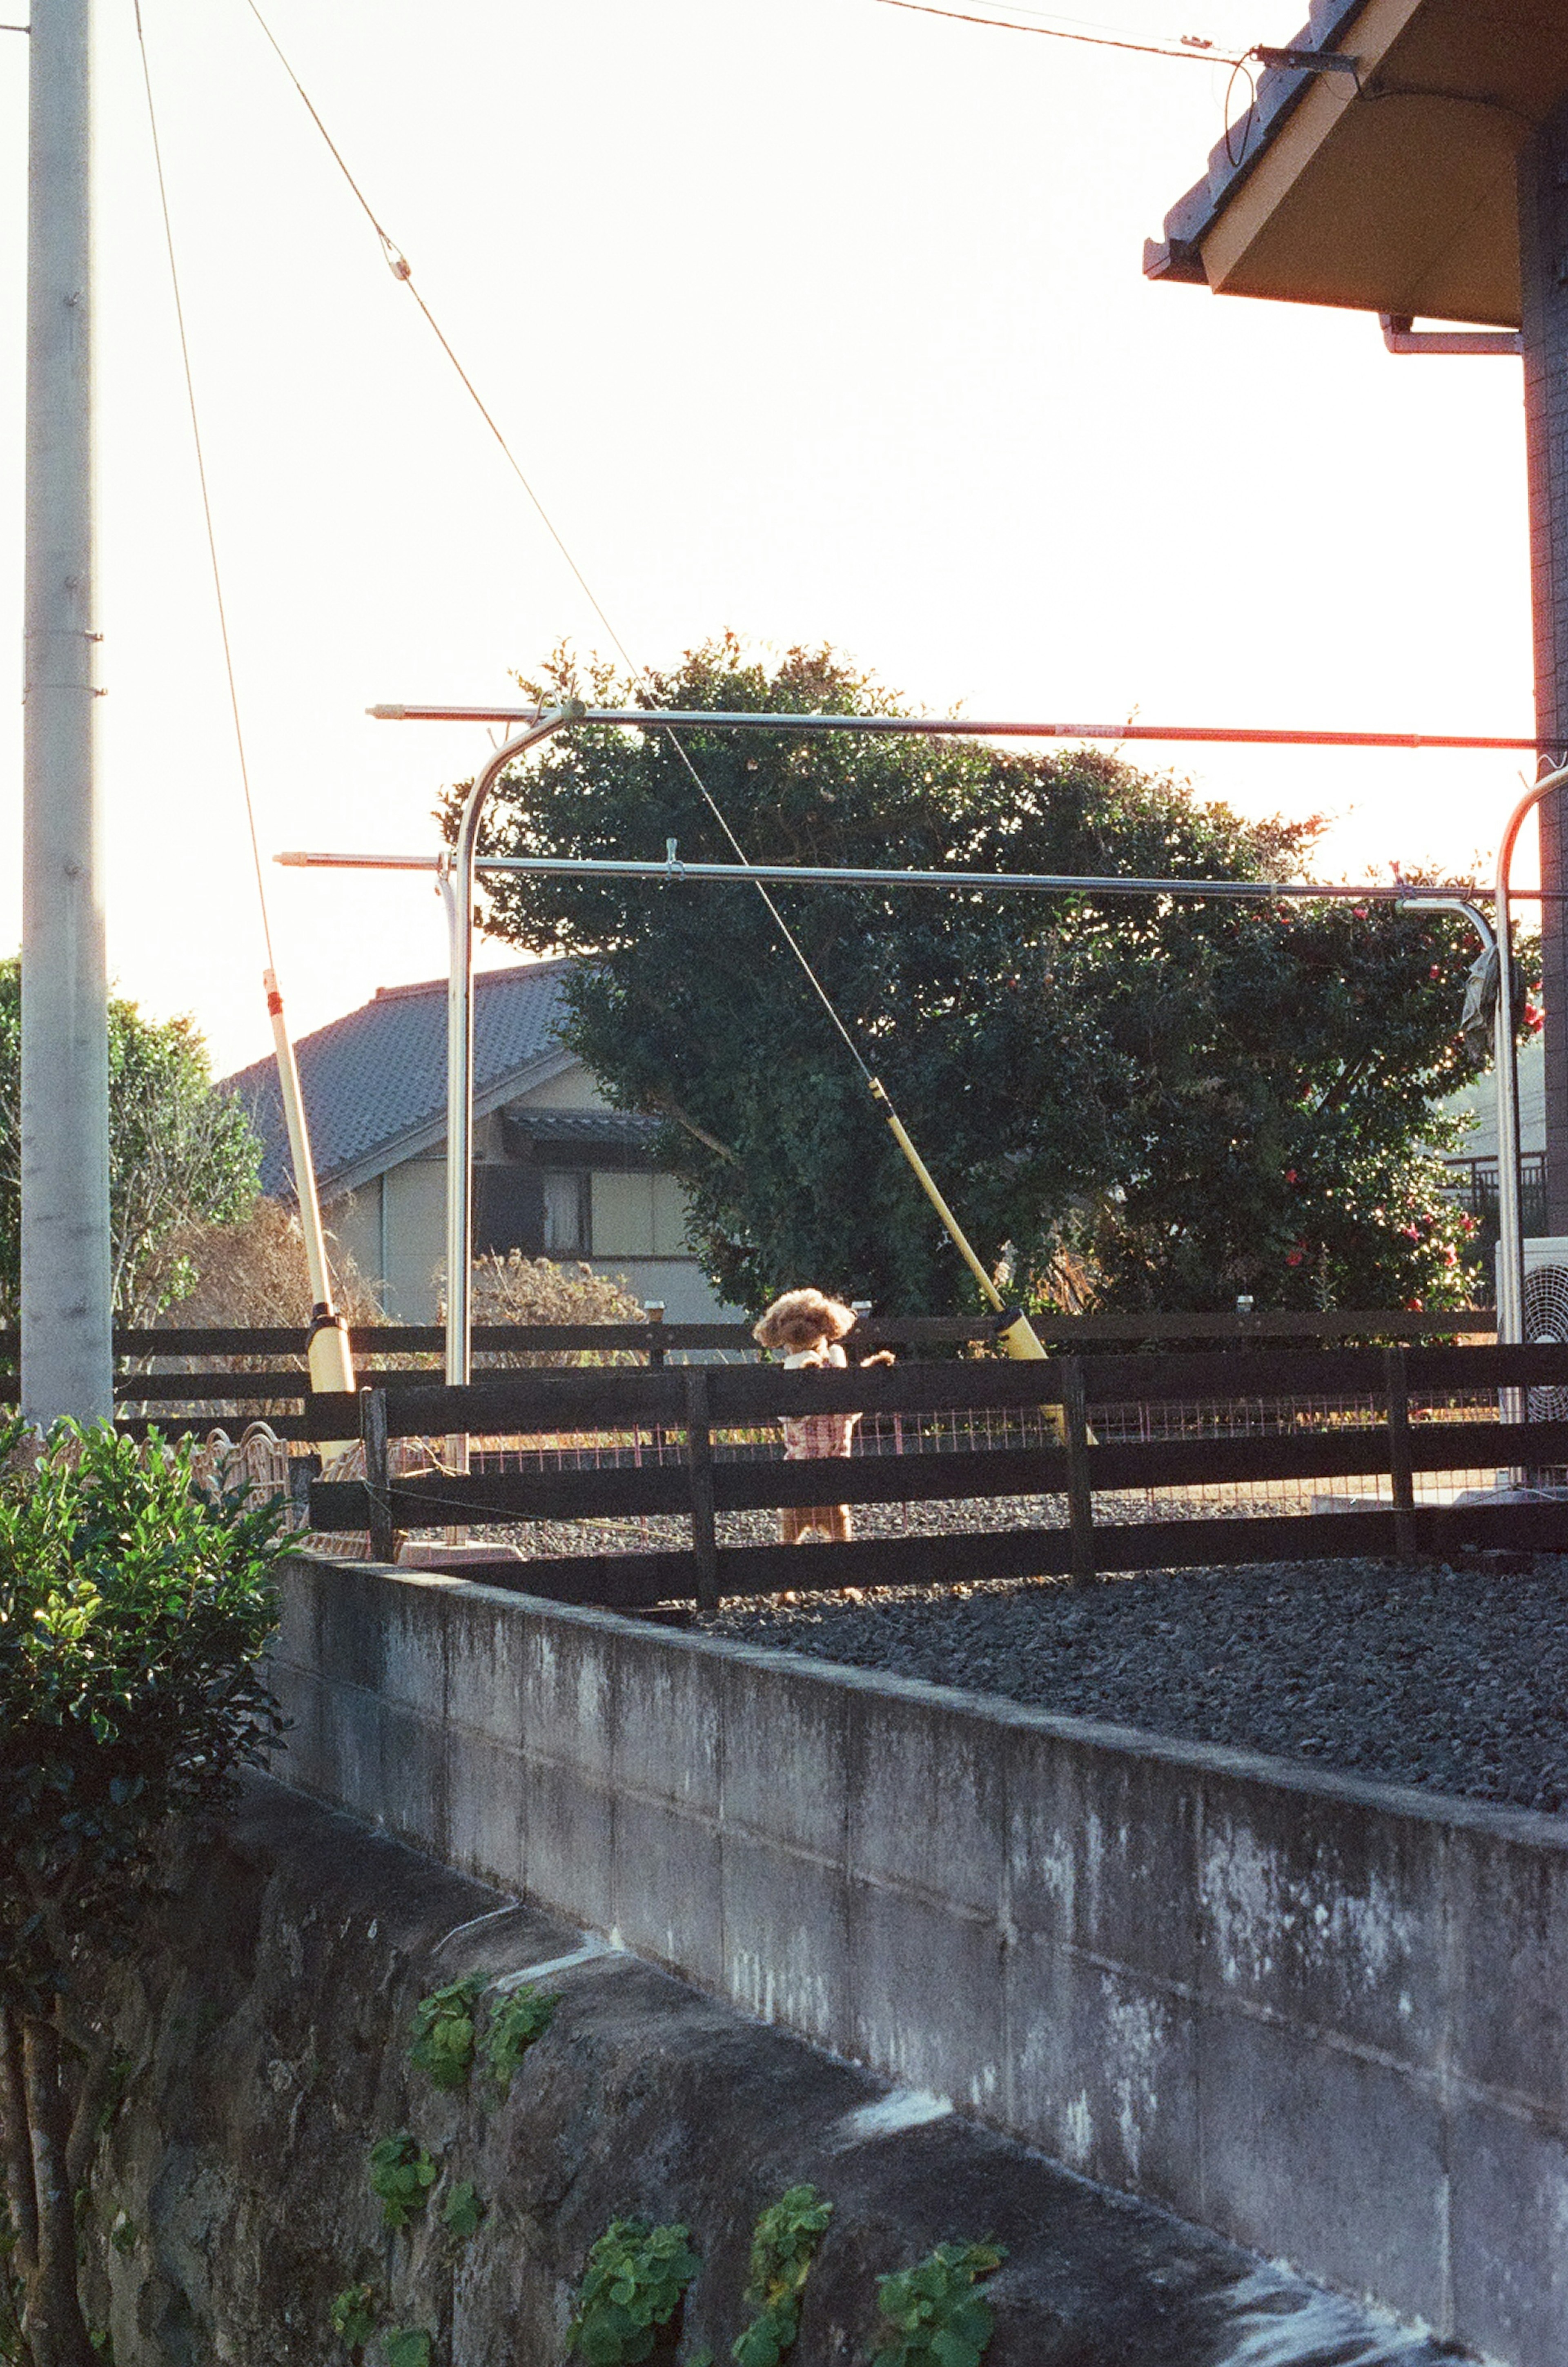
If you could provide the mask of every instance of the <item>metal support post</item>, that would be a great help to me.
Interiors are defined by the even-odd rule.
[[[538,718],[498,748],[469,790],[462,810],[457,840],[440,872],[449,929],[447,1086],[446,1381],[449,1387],[468,1387],[471,1378],[471,1305],[470,1301],[473,1090],[473,898],[479,832],[488,797],[508,765],[583,711],[574,700]]]
[[[31,12],[27,414],[23,909],[21,999],[21,1406],[27,1419],[45,1428],[61,1416],[107,1422],[114,1417],[108,1158],[107,1002],[100,814],[94,769],[93,501],[91,470],[89,0],[39,0]]]
[[[1518,832],[1529,812],[1568,779],[1568,765],[1545,774],[1516,805],[1500,841],[1496,864],[1493,919],[1498,951],[1498,997],[1495,1038],[1497,1071],[1499,1214],[1497,1294],[1498,1343],[1516,1344],[1523,1341],[1524,1294],[1517,1074],[1513,1017],[1514,992],[1509,894],[1511,862]]]

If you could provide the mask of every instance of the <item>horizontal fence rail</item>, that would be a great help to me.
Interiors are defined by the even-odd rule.
[[[774,1591],[1068,1575],[1172,1565],[1453,1551],[1466,1544],[1568,1550],[1568,1501],[1420,1502],[1416,1475],[1470,1473],[1510,1483],[1568,1472],[1568,1346],[1390,1346],[1309,1351],[1283,1348],[930,1363],[830,1372],[788,1371],[778,1365],[563,1369],[493,1374],[461,1390],[405,1382],[310,1401],[304,1427],[320,1439],[360,1438],[365,1476],[320,1478],[309,1489],[314,1530],[367,1533],[375,1557],[390,1559],[399,1531],[678,1515],[687,1523],[687,1547],[485,1563],[486,1580],[551,1597],[633,1607]],[[722,1543],[719,1517],[783,1507],[989,1502],[1058,1498],[1065,1522],[800,1546]],[[1169,1489],[1197,1499],[1225,1486],[1359,1478],[1373,1483],[1373,1501],[1349,1497],[1345,1510],[1130,1520],[1095,1501]],[[793,1461],[778,1454],[779,1421],[817,1413],[862,1416],[878,1431],[861,1453]],[[396,1441],[511,1440],[514,1469],[394,1469]],[[1161,1436],[1125,1434],[1153,1411],[1168,1423]]]
[[[332,1434],[311,1425],[303,1332],[286,1326],[203,1327],[162,1326],[117,1328],[118,1426],[137,1436],[154,1427],[170,1437],[206,1428],[216,1419],[243,1418],[244,1408],[262,1409],[278,1438],[299,1443]],[[1094,1351],[1097,1387],[1102,1353],[1170,1341],[1190,1349],[1211,1342],[1235,1350],[1291,1342],[1472,1338],[1492,1333],[1495,1318],[1485,1308],[1430,1313],[1338,1309],[1330,1311],[1157,1313],[1033,1317],[1034,1331],[1047,1346]],[[649,1319],[626,1324],[478,1325],[472,1335],[482,1386],[486,1359],[547,1357],[639,1359],[636,1369],[667,1370],[672,1359],[740,1359],[754,1365],[759,1354],[745,1321],[680,1324]],[[389,1388],[429,1388],[436,1380],[446,1336],[440,1326],[388,1324],[354,1327],[349,1336],[363,1377]],[[998,1326],[990,1317],[866,1318],[852,1337],[861,1352],[882,1346],[926,1353],[995,1346]],[[0,1406],[17,1402],[18,1334],[0,1328]]]

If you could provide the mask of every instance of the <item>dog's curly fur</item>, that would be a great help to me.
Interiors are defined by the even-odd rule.
[[[852,1308],[812,1287],[785,1292],[768,1308],[753,1328],[753,1336],[766,1351],[804,1357],[822,1368],[843,1367],[848,1362],[839,1343],[854,1328],[857,1319]],[[830,1541],[848,1541],[852,1534],[849,1506],[841,1505],[780,1508],[781,1542],[803,1543],[817,1535]],[[860,1361],[863,1365],[893,1363],[890,1352],[880,1351]]]

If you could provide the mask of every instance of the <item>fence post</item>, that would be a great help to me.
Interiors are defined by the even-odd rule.
[[[1404,1562],[1415,1558],[1416,1546],[1413,1518],[1414,1490],[1410,1446],[1408,1395],[1405,1352],[1401,1346],[1388,1346],[1384,1350],[1385,1392],[1397,1558]]]
[[[1067,1459],[1068,1503],[1071,1546],[1071,1579],[1075,1584],[1088,1581],[1096,1575],[1092,1500],[1088,1456],[1089,1438],[1085,1381],[1081,1358],[1070,1355],[1060,1360],[1062,1403]]]
[[[696,1598],[701,1611],[717,1610],[718,1594],[709,1376],[705,1366],[690,1365],[685,1374],[688,1465],[693,1550],[696,1567]]]
[[[663,1369],[667,1353],[663,1341],[650,1335],[648,1345],[648,1365],[649,1369]],[[646,1303],[644,1309],[645,1320],[650,1325],[662,1325],[666,1312],[665,1302],[650,1301]]]
[[[364,1387],[359,1393],[361,1436],[364,1452],[366,1486],[369,1510],[369,1532],[372,1560],[389,1563],[393,1559],[394,1544],[389,1491],[390,1485],[387,1397],[385,1389]]]

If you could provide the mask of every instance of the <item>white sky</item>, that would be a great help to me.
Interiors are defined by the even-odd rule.
[[[263,0],[276,32],[630,649],[655,665],[726,626],[770,644],[829,639],[922,704],[1002,714],[1506,732],[1531,729],[1523,436],[1517,363],[1391,359],[1371,317],[1248,302],[1143,280],[1140,251],[1221,134],[1225,71],[950,22],[862,0]],[[479,728],[370,722],[373,700],[492,700],[563,634],[592,649],[604,637],[442,357],[241,0],[143,0],[264,847],[430,848],[434,795],[487,753]],[[112,959],[121,987],[156,1014],[193,1011],[222,1071],[267,1049],[261,951],[129,0],[99,0],[100,615]],[[1493,844],[1520,770],[1511,757],[1153,750],[1245,810],[1335,814],[1322,870],[1464,861]],[[278,968],[299,1033],[392,983],[445,969],[439,907],[428,883],[271,870]],[[0,35],[0,531],[18,557],[0,583],[0,641],[19,651],[26,40]],[[1291,34],[1301,0],[1077,0],[1072,22],[1246,45]],[[19,850],[20,724],[0,732],[0,826]],[[20,901],[13,865],[0,866],[0,948],[17,942]]]

